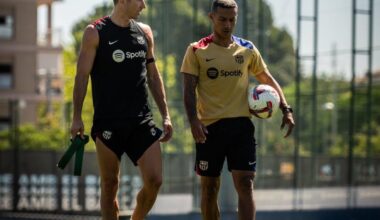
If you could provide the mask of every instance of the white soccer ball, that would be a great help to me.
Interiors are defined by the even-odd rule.
[[[248,90],[248,99],[249,109],[251,113],[252,114],[257,117],[262,119],[266,119],[272,117],[277,110],[279,109],[280,97],[276,90],[272,87],[268,85],[263,84],[259,84],[259,85],[252,87],[251,85]]]

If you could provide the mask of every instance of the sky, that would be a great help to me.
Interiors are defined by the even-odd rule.
[[[352,75],[351,66],[352,30],[352,0],[319,0],[319,5],[318,46],[318,62],[317,71],[326,73],[337,72],[343,77],[348,78]],[[90,13],[94,7],[112,1],[110,0],[64,0],[53,5],[53,26],[64,44],[68,44],[72,41],[71,30],[73,24]],[[287,29],[296,41],[297,26],[296,16],[297,6],[297,0],[266,0],[271,7],[275,25]],[[373,70],[380,70],[380,1],[373,0],[374,4],[373,63]],[[313,39],[313,35],[312,22],[302,22],[301,51],[301,55],[310,55],[312,51]],[[357,22],[357,48],[364,49],[368,49],[368,21],[367,16],[359,15]],[[367,56],[361,56],[356,60],[357,70],[356,77],[362,77],[368,66],[368,61]],[[307,16],[313,15],[313,5],[314,0],[302,0],[302,15]],[[38,12],[39,14],[39,31],[43,33],[43,29],[46,25],[44,17],[46,14],[46,9],[41,7]],[[359,9],[369,9],[368,4],[369,0],[357,0]],[[311,72],[311,62],[304,61],[305,72]],[[336,63],[334,66],[332,52],[334,46],[337,50]]]
[[[318,52],[321,56],[318,56],[318,72],[338,72],[345,78],[350,78],[352,73],[351,68],[352,30],[352,0],[319,0],[319,11],[318,15],[319,19],[318,32]],[[297,0],[268,0],[269,5],[271,6],[275,24],[280,27],[285,27],[291,34],[296,41],[297,30],[297,19],[296,15],[297,9]],[[374,0],[373,14],[374,26],[373,33],[373,70],[380,70],[380,1]],[[358,49],[368,49],[368,24],[368,16],[359,15],[357,18],[356,44]],[[313,35],[312,23],[303,21],[301,28],[303,32],[301,36],[301,54],[306,55],[310,55],[312,51],[313,39]],[[364,73],[368,70],[368,61],[367,56],[358,56],[356,61],[357,77],[362,77]],[[314,8],[314,0],[302,0],[302,16],[312,16]],[[369,9],[369,0],[357,0],[357,9]],[[333,65],[333,56],[331,56],[335,44],[337,50],[336,65]],[[311,69],[311,63],[306,61],[303,64]]]

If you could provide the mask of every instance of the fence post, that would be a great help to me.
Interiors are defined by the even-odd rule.
[[[13,180],[12,191],[13,195],[12,206],[13,211],[17,211],[17,206],[19,199],[19,182],[18,182],[20,174],[19,173],[19,111],[18,100],[11,100],[10,99],[9,104],[11,119],[11,129],[9,135],[11,148],[13,149]]]

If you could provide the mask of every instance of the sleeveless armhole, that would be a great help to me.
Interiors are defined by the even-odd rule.
[[[143,29],[139,24],[139,23],[134,20],[132,20],[132,23],[136,25],[137,28],[144,37],[144,38],[146,42],[148,47],[148,39],[146,35],[146,34]]]
[[[104,27],[106,25],[107,19],[111,19],[110,18],[109,16],[105,16],[93,22],[92,25],[94,25],[94,26],[98,33],[98,39],[99,37],[98,45],[96,49],[98,51],[102,44],[101,41],[102,43],[102,31],[101,31]]]

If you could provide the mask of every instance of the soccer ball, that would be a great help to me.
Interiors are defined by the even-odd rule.
[[[249,87],[248,92],[248,97],[249,111],[255,116],[259,118],[266,119],[271,117],[279,108],[280,98],[276,90],[272,87],[268,85],[262,84],[260,84],[254,87]]]

